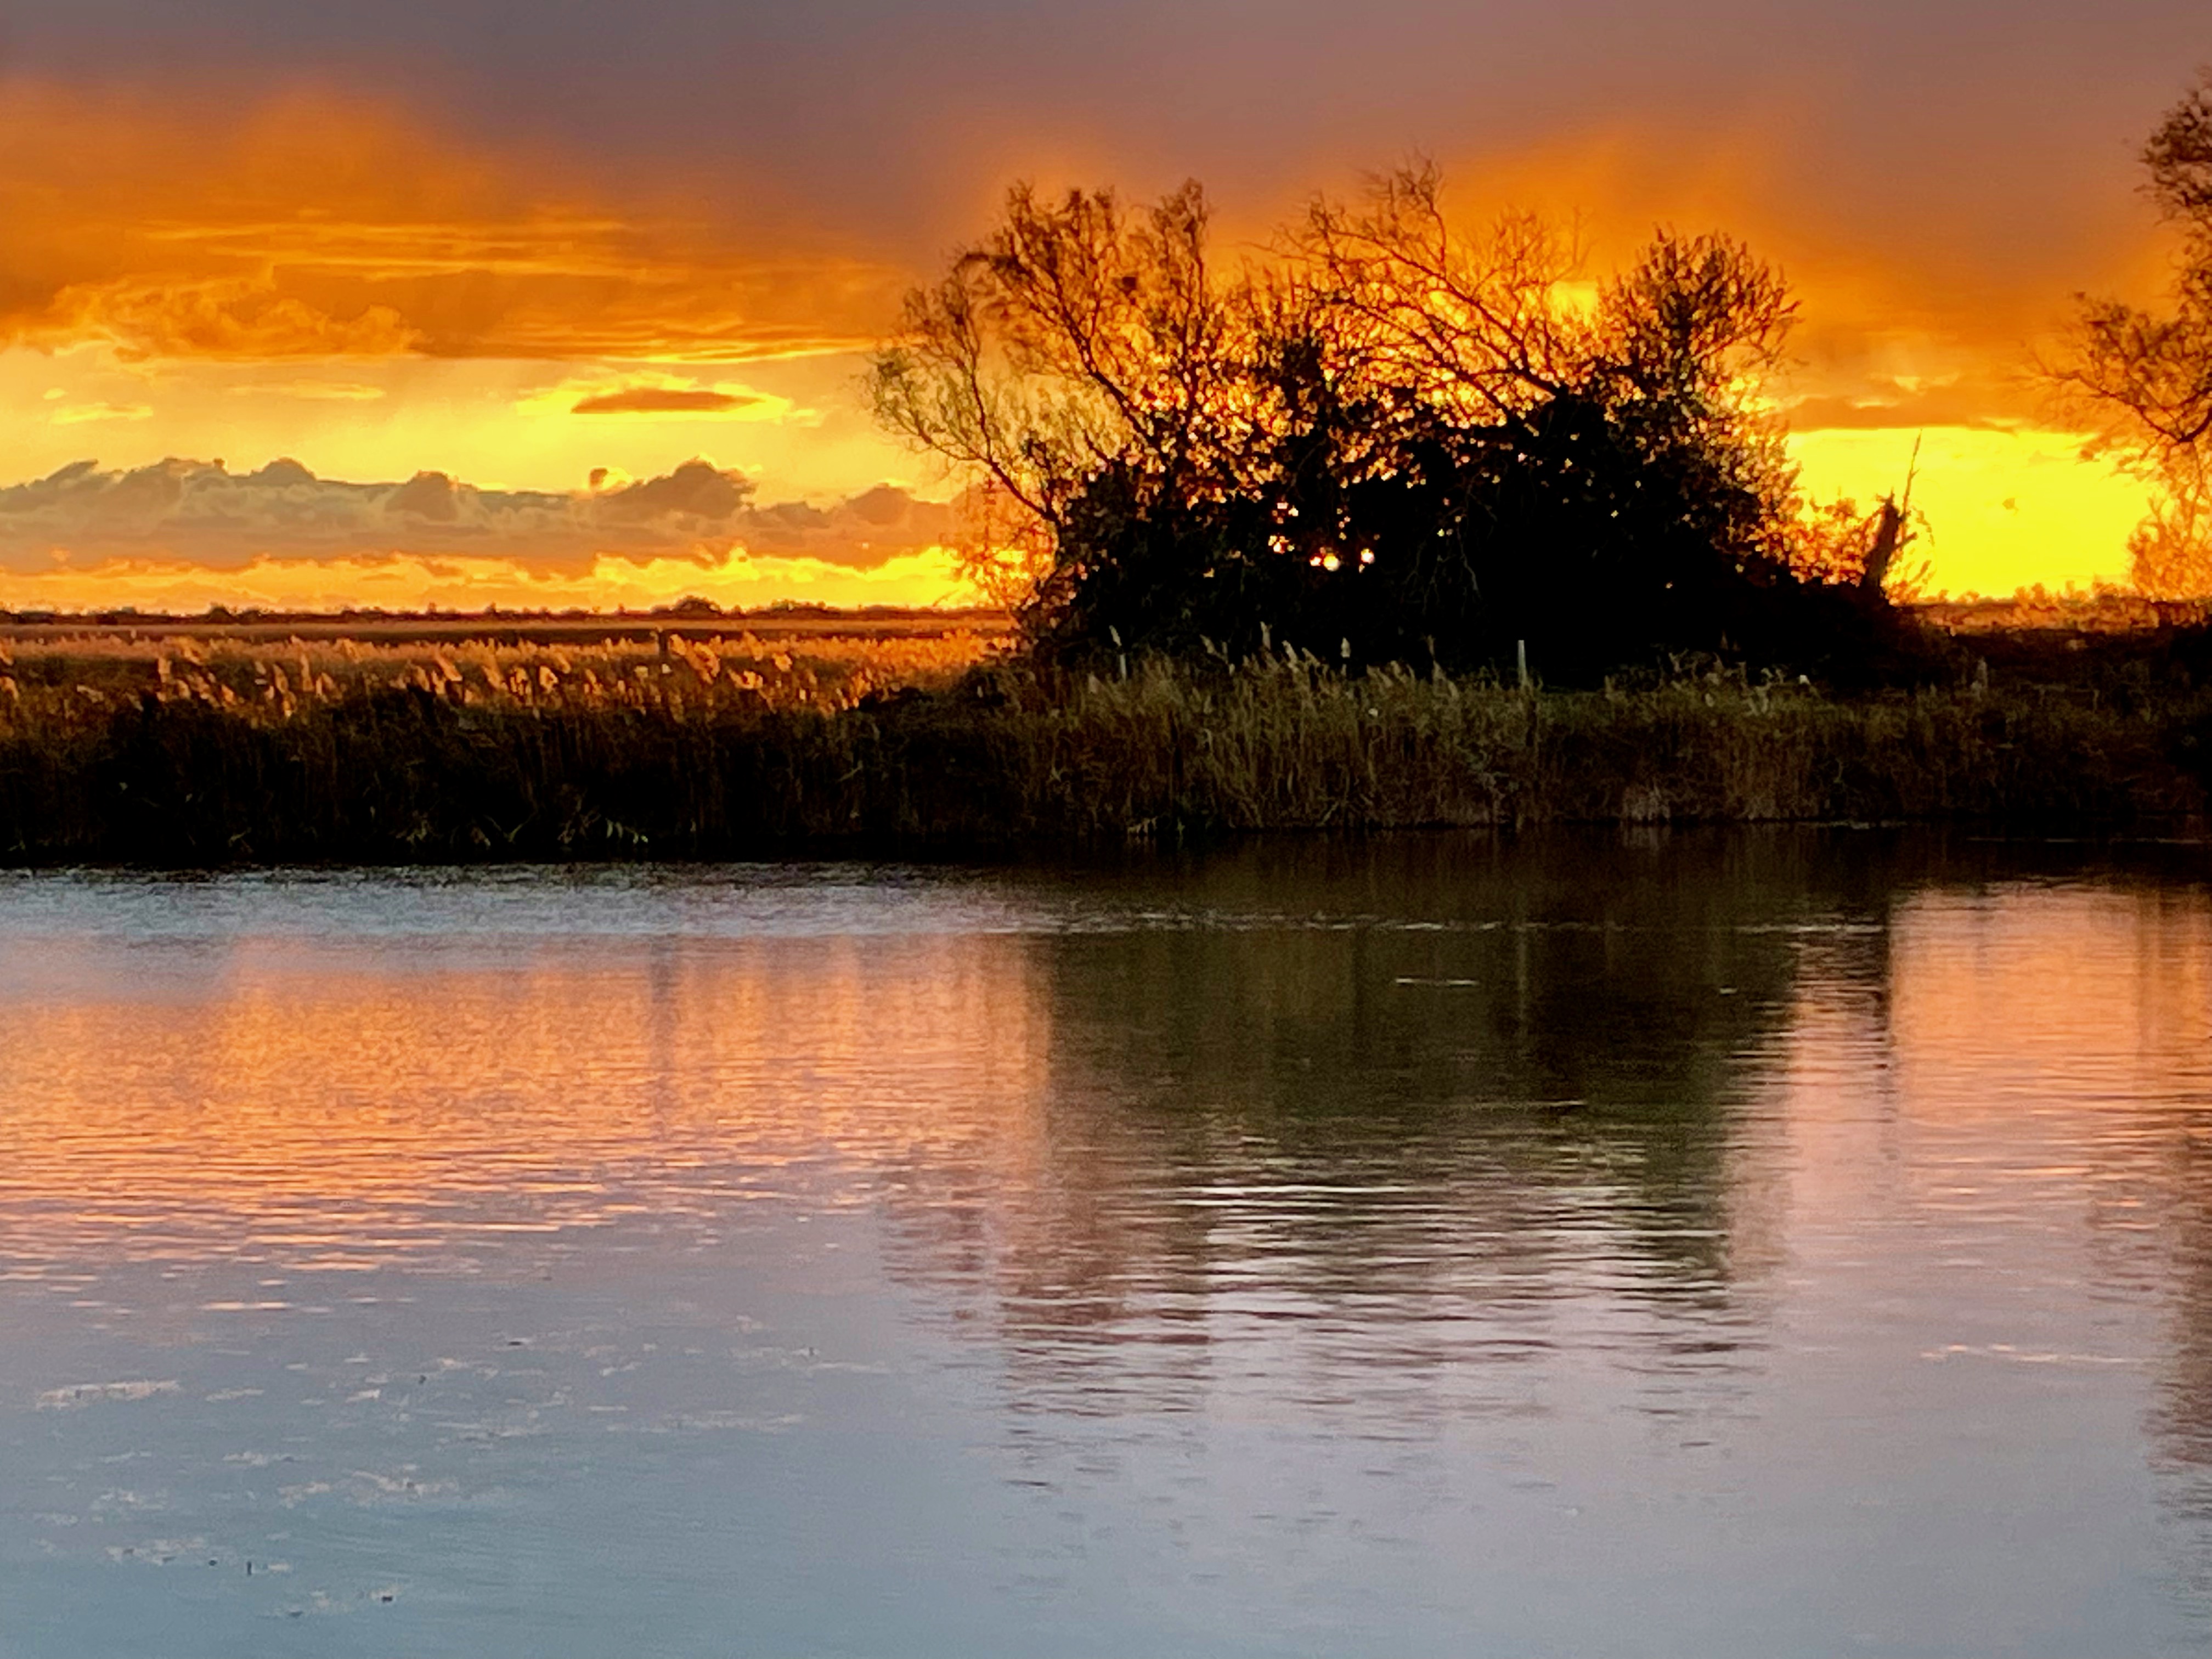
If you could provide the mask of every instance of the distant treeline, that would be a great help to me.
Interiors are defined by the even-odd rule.
[[[490,605],[477,611],[364,608],[297,611],[213,605],[194,613],[120,609],[88,611],[0,609],[0,638],[93,634],[185,634],[198,637],[239,635],[374,638],[396,631],[404,635],[441,633],[472,637],[495,634],[564,638],[668,628],[872,631],[898,625],[922,628],[1003,623],[1006,619],[995,609],[875,605],[841,608],[812,602],[779,601],[751,609],[690,599],[644,610],[522,610]]]

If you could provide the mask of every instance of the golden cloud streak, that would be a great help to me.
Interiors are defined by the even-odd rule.
[[[647,386],[624,389],[585,397],[573,405],[571,412],[580,415],[633,414],[716,414],[742,410],[758,400],[744,395],[712,390]]]

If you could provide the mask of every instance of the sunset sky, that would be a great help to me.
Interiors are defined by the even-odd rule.
[[[1583,216],[1599,268],[1628,256],[1657,222],[1735,230],[1786,269],[1802,302],[1791,415],[1808,487],[1864,497],[1900,486],[1917,434],[1936,586],[1990,592],[2120,575],[2142,491],[2094,459],[2041,401],[2027,372],[2081,289],[2154,299],[2171,250],[2137,186],[2136,148],[2212,52],[2204,1],[1772,0],[1118,3],[992,0],[27,0],[0,24],[1,606],[641,605],[693,592],[748,605],[778,598],[924,603],[959,596],[941,550],[949,481],[875,432],[858,399],[859,353],[891,325],[899,293],[986,223],[1009,180],[1115,185],[1136,196],[1204,179],[1229,247],[1255,243],[1314,190],[1351,191],[1363,171],[1431,155],[1470,219],[1508,204]]]

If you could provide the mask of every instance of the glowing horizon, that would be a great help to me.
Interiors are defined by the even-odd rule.
[[[0,568],[0,609],[82,613],[131,608],[186,614],[217,606],[277,610],[643,609],[691,596],[745,609],[786,600],[848,607],[965,605],[977,602],[950,551],[952,509],[927,494],[888,483],[817,503],[804,500],[594,526],[588,513],[609,486],[636,488],[622,469],[597,468],[598,481],[566,492],[477,489],[435,471],[374,482],[322,478],[298,468],[313,483],[291,489],[292,521],[265,514],[258,534],[241,514],[217,526],[92,526],[56,535],[39,568]],[[1932,530],[1911,556],[1928,563],[1928,595],[2001,597],[2038,584],[2057,592],[2125,580],[2125,539],[2142,514],[2141,486],[2081,457],[2081,436],[2051,429],[1960,428],[1819,429],[1794,436],[1793,449],[1808,495],[1874,496],[1910,486]],[[413,513],[304,527],[297,498],[310,490],[402,500],[428,484],[434,502],[448,495],[553,503],[508,526],[478,520],[463,537],[422,541],[441,526]],[[37,532],[31,513],[14,503],[57,478],[95,477],[119,495],[165,470],[160,462],[102,471],[88,462],[0,489],[0,555]],[[2063,528],[2072,538],[2040,559],[2007,557],[2021,521]],[[233,477],[243,482],[294,465],[285,455]],[[713,465],[696,457],[648,485]],[[168,465],[188,474],[223,468],[221,461]]]

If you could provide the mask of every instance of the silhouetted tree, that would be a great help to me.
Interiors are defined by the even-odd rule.
[[[984,501],[1021,515],[1037,579],[1022,616],[1045,653],[1075,658],[1108,646],[1193,653],[1292,642],[1321,654],[1469,665],[1510,661],[1522,641],[1547,674],[1573,677],[1685,648],[1802,659],[1863,640],[1880,601],[1805,579],[1793,472],[1760,388],[1780,361],[1795,308],[1778,275],[1729,238],[1660,234],[1636,265],[1573,301],[1578,250],[1540,219],[1510,215],[1470,239],[1449,224],[1433,168],[1394,173],[1353,205],[1320,199],[1265,261],[1221,272],[1208,262],[1205,198],[1194,184],[1136,215],[1104,191],[1047,202],[1018,186],[997,229],[908,303],[904,334],[875,359],[875,405],[889,428],[985,479]],[[974,550],[978,568],[997,568],[988,540]]]

